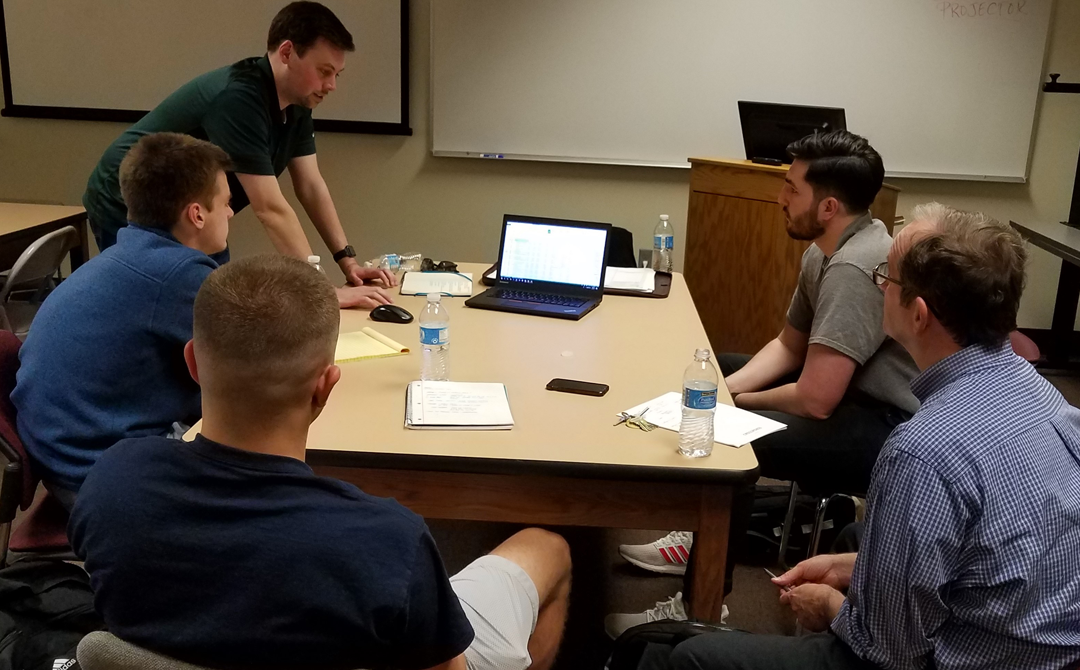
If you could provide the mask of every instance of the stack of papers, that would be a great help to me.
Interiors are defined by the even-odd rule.
[[[510,430],[514,423],[508,401],[505,385],[501,383],[484,383],[425,381],[414,381],[408,385],[406,399],[405,427],[411,429],[484,430]]]
[[[368,359],[409,354],[410,349],[368,327],[364,327],[361,331],[340,334],[335,353],[335,363],[343,363]]]
[[[770,434],[786,429],[786,425],[768,418],[718,402],[714,419],[714,441],[723,444],[738,447]],[[659,427],[677,432],[680,426],[682,409],[681,394],[677,392],[671,392],[627,410],[626,414],[635,415],[648,408],[643,418]]]
[[[439,293],[445,295],[467,297],[472,296],[473,278],[472,273],[434,272],[409,272],[404,275],[400,289],[400,295],[425,295]]]
[[[634,268],[612,267],[608,266],[606,270],[604,287],[610,289],[634,290],[649,293],[653,292],[655,288],[655,270],[644,268]]]

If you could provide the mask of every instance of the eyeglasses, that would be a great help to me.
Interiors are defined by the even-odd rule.
[[[457,272],[457,265],[450,261],[442,261],[436,264],[431,258],[424,258],[421,263],[420,271],[425,272],[431,272],[435,271],[442,272]]]
[[[902,288],[908,288],[901,281],[888,276],[888,262],[886,261],[877,265],[872,272],[874,282],[878,287],[883,287],[886,282],[891,282]],[[936,317],[940,318],[937,311],[931,303],[924,296],[920,296],[927,306],[930,312]]]
[[[875,284],[880,287],[885,285],[886,282],[890,282],[894,283],[898,286],[903,287],[903,285],[900,281],[888,276],[888,261],[884,261],[875,267],[872,273]]]

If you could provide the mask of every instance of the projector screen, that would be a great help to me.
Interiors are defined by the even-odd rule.
[[[4,29],[2,35],[3,78],[6,116],[125,121],[135,121],[183,84],[205,72],[266,52],[266,39],[271,19],[289,0],[0,0]],[[408,117],[408,0],[323,0],[352,34],[357,50],[348,56],[336,90],[314,111],[316,130],[411,135]]]

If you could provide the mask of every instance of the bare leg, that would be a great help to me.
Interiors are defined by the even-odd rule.
[[[566,542],[560,535],[537,528],[529,528],[515,534],[490,552],[518,564],[531,578],[537,590],[540,606],[536,625],[528,645],[533,670],[546,670],[552,666],[560,645],[567,614],[571,575],[571,562],[569,548]]]

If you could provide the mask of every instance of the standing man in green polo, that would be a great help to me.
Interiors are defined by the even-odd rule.
[[[127,208],[119,191],[119,165],[130,148],[144,135],[164,131],[185,133],[218,145],[228,153],[236,170],[228,174],[233,210],[238,212],[250,203],[278,252],[304,260],[313,253],[295,212],[282,193],[277,178],[288,167],[295,193],[350,284],[337,290],[340,306],[371,308],[391,301],[384,288],[364,284],[377,281],[388,287],[397,284],[393,273],[360,267],[344,233],[328,189],[317,165],[312,110],[333,90],[345,64],[345,53],[355,50],[351,34],[328,8],[316,2],[301,1],[288,4],[273,18],[268,35],[268,53],[204,74],[181,87],[123,134],[106,151],[90,178],[83,199],[100,250],[115,244],[117,230],[127,224]]]

